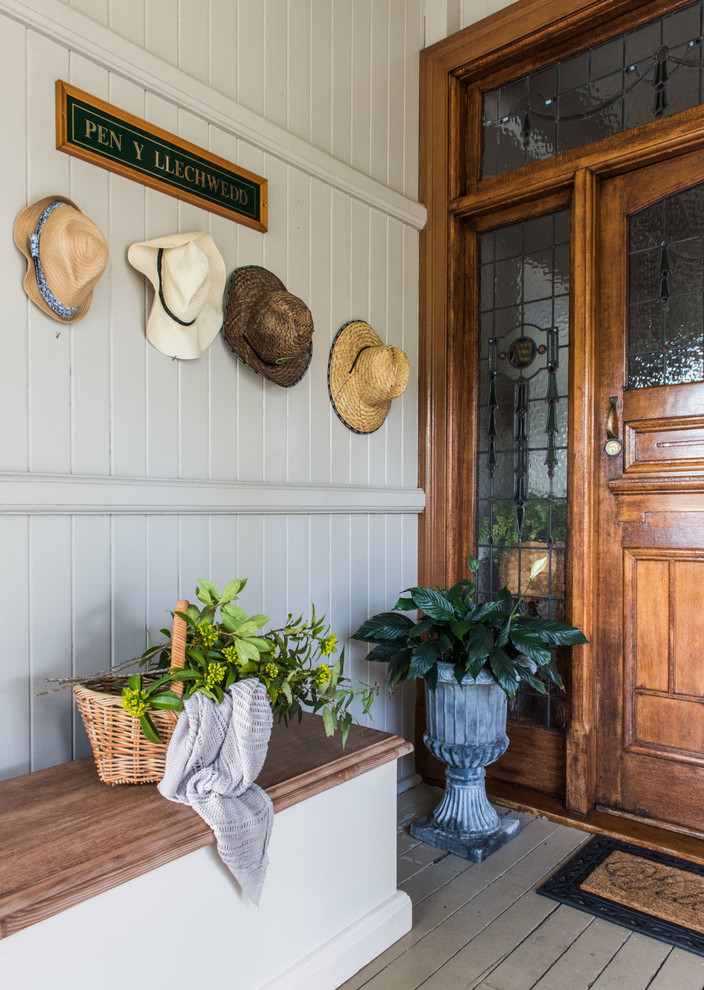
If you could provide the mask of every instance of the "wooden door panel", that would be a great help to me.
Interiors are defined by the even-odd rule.
[[[597,750],[597,801],[607,808],[704,834],[704,641],[704,382],[652,386],[663,373],[630,378],[629,272],[639,249],[630,242],[630,217],[691,186],[704,183],[704,154],[697,153],[609,180],[604,186],[600,212],[601,264],[600,324],[597,396],[597,428],[604,437],[607,410],[615,402],[624,447],[622,456],[609,458],[602,449],[597,452],[600,481],[598,574],[602,584],[597,632],[598,682]],[[668,319],[668,304],[658,298],[659,287],[655,284],[652,297]],[[667,329],[662,351],[653,350],[653,368],[667,351]]]

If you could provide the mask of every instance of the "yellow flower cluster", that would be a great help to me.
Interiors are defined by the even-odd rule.
[[[147,695],[145,691],[134,689],[127,687],[123,692],[121,701],[123,709],[134,718],[138,718],[146,713],[147,707]]]
[[[330,667],[326,664],[322,664],[317,667],[314,680],[317,685],[320,686],[325,683],[330,679]]]
[[[206,687],[211,688],[223,681],[226,672],[224,666],[218,663],[210,663],[208,666],[204,681]]]
[[[231,645],[226,647],[222,649],[222,654],[225,659],[229,662],[233,664],[238,662],[238,658],[237,651],[235,647]]]
[[[217,638],[217,632],[212,624],[205,623],[197,627],[197,632],[203,643],[207,646],[213,645]]]
[[[335,633],[332,633],[331,635],[321,641],[321,651],[323,655],[328,655],[336,651],[337,653],[335,645],[337,641],[337,637]]]
[[[266,677],[270,679],[274,679],[278,673],[278,668],[276,664],[270,662],[265,664],[261,669],[261,673]]]

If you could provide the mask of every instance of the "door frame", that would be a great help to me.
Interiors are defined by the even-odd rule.
[[[686,5],[690,0],[522,0],[420,53],[420,198],[429,214],[420,238],[419,373],[419,472],[427,503],[419,527],[419,579],[422,584],[448,586],[464,575],[466,556],[474,551],[476,470],[474,457],[466,457],[466,437],[476,437],[476,363],[477,233],[502,216],[507,223],[534,216],[570,202],[572,214],[569,445],[571,453],[568,487],[570,546],[580,546],[581,554],[567,553],[567,600],[569,620],[591,638],[598,590],[594,568],[596,489],[594,446],[600,439],[594,405],[595,356],[594,347],[598,287],[595,260],[600,180],[704,146],[704,110],[700,106],[482,182],[468,164],[467,148],[476,144],[482,79],[521,75],[542,50],[550,61],[592,45],[595,40]],[[563,800],[566,808],[585,816],[594,806],[596,786],[596,666],[591,645],[573,647],[563,770],[554,766],[553,773],[565,775]],[[437,778],[438,771],[423,747],[424,707],[419,692],[415,727],[419,768],[426,777]]]

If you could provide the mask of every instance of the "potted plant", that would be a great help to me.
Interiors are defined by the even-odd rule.
[[[509,745],[506,733],[507,698],[513,698],[522,680],[537,691],[545,692],[547,679],[561,687],[562,681],[552,662],[552,647],[588,642],[580,631],[561,622],[522,614],[521,605],[533,581],[547,566],[547,556],[533,563],[527,587],[516,600],[505,587],[491,601],[477,601],[475,580],[464,579],[448,590],[421,587],[406,589],[392,610],[370,617],[352,637],[376,645],[367,658],[388,664],[389,689],[402,682],[422,677],[426,681],[427,727],[423,740],[433,756],[446,764],[446,792],[436,811],[410,826],[413,836],[478,862],[514,836],[519,822],[506,816],[500,819],[486,798],[484,767],[498,759]],[[478,571],[478,560],[470,556],[467,563],[471,572]],[[421,617],[412,618],[402,613],[419,610]]]

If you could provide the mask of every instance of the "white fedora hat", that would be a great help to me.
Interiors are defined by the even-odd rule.
[[[151,344],[164,354],[181,359],[196,359],[206,350],[220,330],[223,318],[223,295],[226,278],[225,263],[210,234],[202,231],[169,235],[133,244],[128,248],[128,259],[131,265],[149,278],[154,288],[154,298],[146,329],[146,335]]]

